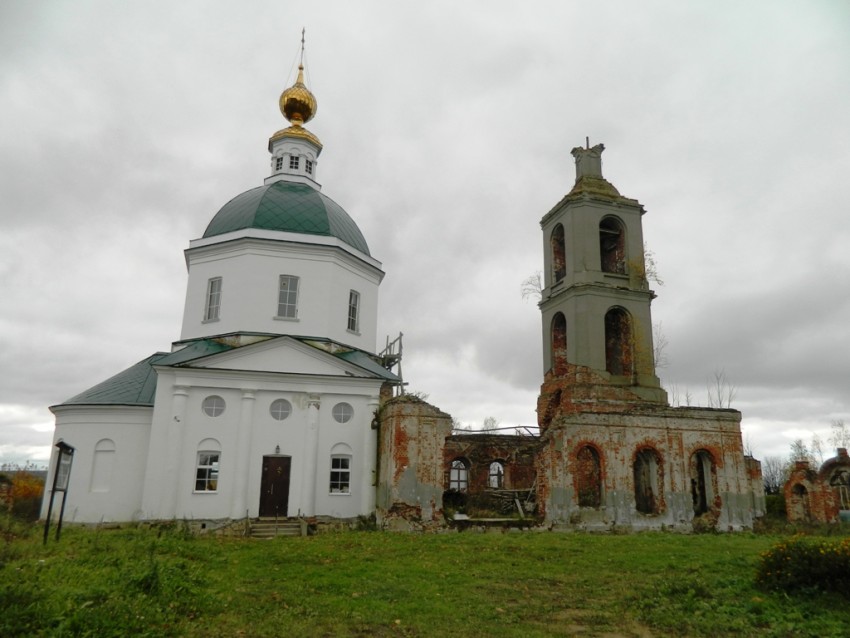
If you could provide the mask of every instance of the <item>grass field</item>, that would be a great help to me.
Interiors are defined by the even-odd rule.
[[[420,535],[356,532],[265,541],[189,536],[179,524],[169,529],[100,530],[65,528],[61,541],[42,546],[39,528],[26,529],[6,524],[0,552],[0,636],[686,636],[850,636],[850,599],[814,591],[796,596],[761,591],[753,584],[758,555],[777,541],[777,536],[749,534],[681,535],[650,533],[617,536],[542,532]]]

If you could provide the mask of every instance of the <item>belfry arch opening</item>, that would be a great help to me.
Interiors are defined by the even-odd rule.
[[[626,274],[626,252],[625,229],[621,221],[615,217],[608,216],[601,220],[599,225],[600,267],[603,272],[622,274]]]
[[[714,501],[716,491],[716,466],[712,456],[707,450],[699,450],[690,456],[689,468],[694,515],[699,516],[710,511]]]
[[[551,342],[552,369],[555,375],[565,374],[567,365],[567,327],[565,317],[563,313],[559,312],[552,318],[551,333]]]
[[[659,514],[662,510],[661,490],[663,486],[663,467],[657,452],[651,448],[642,448],[636,453],[633,468],[635,505],[638,512],[649,515]]]
[[[560,281],[565,277],[566,273],[565,240],[564,229],[562,224],[557,224],[553,230],[550,238],[553,278],[553,282],[556,283]]]
[[[622,308],[616,307],[610,309],[606,314],[604,320],[606,367],[607,372],[615,376],[630,376],[633,371],[633,348],[632,325],[631,317],[627,311]]]
[[[575,478],[575,488],[579,507],[597,508],[601,506],[602,494],[602,476],[600,456],[597,450],[589,445],[583,445],[576,454],[576,462],[574,474]]]

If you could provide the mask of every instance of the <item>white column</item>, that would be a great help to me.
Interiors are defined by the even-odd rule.
[[[172,419],[167,425],[166,447],[164,451],[166,456],[164,479],[160,484],[161,492],[159,496],[161,505],[160,509],[155,518],[164,519],[173,519],[176,515],[176,510],[178,493],[192,489],[192,484],[180,485],[180,468],[182,457],[184,433],[187,429],[186,418],[186,408],[189,390],[186,386],[176,385],[173,390],[172,397]]]
[[[318,466],[319,422],[320,396],[311,394],[308,398],[308,426],[304,444],[303,465],[303,477],[301,501],[302,505],[302,514],[306,516],[313,516],[316,512],[316,486]]]
[[[253,426],[253,416],[255,401],[255,389],[245,389],[242,393],[240,416],[238,427],[237,442],[235,453],[233,492],[233,500],[231,518],[238,519],[246,515],[246,510],[248,499],[248,478],[250,471],[250,455]]]
[[[363,433],[363,452],[361,482],[360,488],[361,496],[360,514],[367,515],[374,511],[375,507],[377,476],[377,429],[373,429],[372,424],[375,412],[379,405],[379,397],[375,396],[369,398],[368,407],[368,415]]]

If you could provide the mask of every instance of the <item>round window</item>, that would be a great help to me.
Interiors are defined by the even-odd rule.
[[[292,413],[292,405],[287,399],[277,399],[270,404],[270,415],[276,420],[281,421],[286,419]]]
[[[335,405],[332,411],[333,419],[339,423],[347,423],[353,416],[354,412],[353,408],[349,403],[342,402]]]
[[[226,405],[224,399],[221,397],[216,395],[212,395],[205,398],[202,404],[203,411],[207,416],[214,417],[218,417],[224,412]]]

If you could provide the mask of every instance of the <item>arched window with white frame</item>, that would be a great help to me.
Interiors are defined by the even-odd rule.
[[[196,466],[194,492],[199,493],[214,493],[218,491],[219,483],[219,471],[221,456],[221,444],[215,439],[209,438],[203,440],[199,443],[196,458]]]

